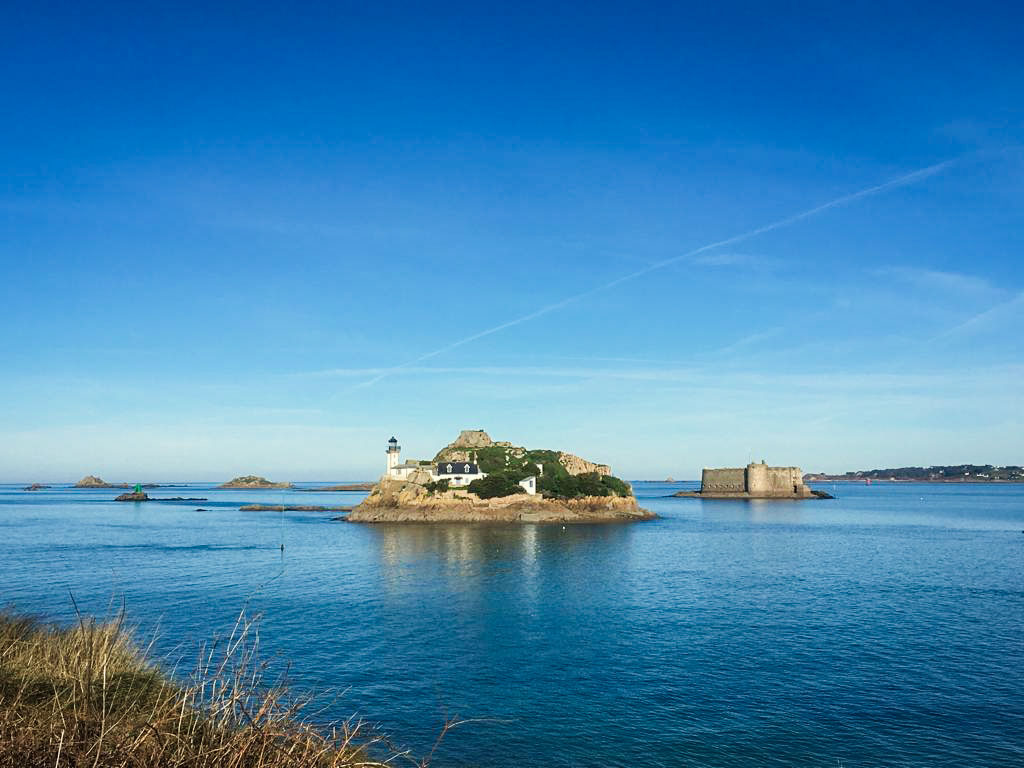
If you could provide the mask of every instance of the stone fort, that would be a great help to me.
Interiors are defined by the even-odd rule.
[[[803,473],[799,467],[768,467],[763,460],[760,464],[752,463],[743,468],[703,469],[700,493],[708,495],[730,495],[756,497],[809,497],[813,495],[811,491],[803,482]]]

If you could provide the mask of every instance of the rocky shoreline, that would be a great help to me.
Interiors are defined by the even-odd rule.
[[[607,496],[592,496],[570,499],[526,498],[522,495],[481,499],[462,491],[450,491],[431,494],[415,483],[383,480],[367,498],[346,516],[346,521],[356,523],[600,523],[637,522],[657,518],[655,514],[638,506],[635,497]]]

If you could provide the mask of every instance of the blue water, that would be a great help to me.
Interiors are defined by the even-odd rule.
[[[0,601],[59,620],[72,616],[71,593],[84,612],[103,614],[116,595],[145,638],[158,630],[157,652],[176,659],[233,622],[244,604],[260,613],[263,652],[293,661],[293,679],[302,690],[346,691],[319,718],[363,716],[421,756],[427,752],[447,714],[480,719],[453,730],[442,743],[433,764],[459,766],[1021,766],[1024,751],[1024,487],[972,485],[839,485],[835,501],[755,503],[665,498],[686,484],[637,484],[642,503],[663,517],[647,524],[580,526],[363,526],[330,521],[331,513],[240,512],[241,503],[351,504],[362,493],[305,494],[294,491],[219,491],[200,485],[152,490],[151,496],[205,496],[202,504],[114,504],[110,490],[25,492],[0,486]]]

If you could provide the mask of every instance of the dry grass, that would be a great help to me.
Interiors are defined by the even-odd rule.
[[[58,628],[23,617],[0,612],[0,768],[89,768],[121,766],[128,768],[280,768],[298,766],[341,768],[384,765],[368,758],[366,749],[376,741],[361,722],[345,721],[327,732],[309,726],[302,714],[309,701],[290,696],[285,680],[266,681],[267,666],[257,661],[258,636],[254,622],[240,618],[231,636],[204,649],[187,683],[172,683],[136,644],[121,615],[109,622],[81,619],[71,628]],[[395,753],[387,762],[399,759],[412,761],[404,753]]]

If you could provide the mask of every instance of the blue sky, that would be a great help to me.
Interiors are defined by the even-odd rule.
[[[29,4],[0,11],[0,301],[0,481],[73,480],[90,471],[112,480],[220,479],[248,471],[293,480],[373,477],[381,471],[385,439],[396,433],[410,455],[427,456],[464,428],[485,428],[497,439],[570,450],[606,462],[627,478],[697,477],[701,467],[760,460],[831,471],[895,465],[967,462],[1024,463],[1024,173],[1024,54],[1018,37],[1024,14],[1012,4],[700,4],[517,4],[349,4],[174,6]]]

